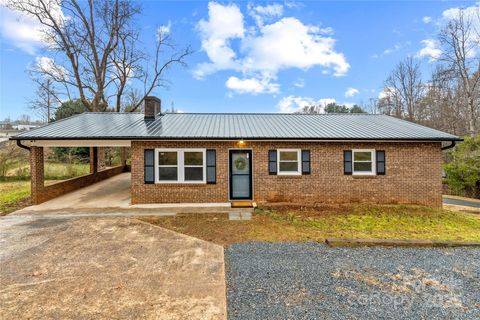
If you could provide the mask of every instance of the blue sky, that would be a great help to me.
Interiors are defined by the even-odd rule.
[[[397,62],[410,55],[422,62],[423,76],[427,77],[439,52],[435,38],[442,21],[452,8],[475,6],[475,2],[448,1],[400,2],[374,1],[347,1],[263,2],[146,1],[142,4],[144,10],[141,18],[142,40],[150,47],[157,26],[169,26],[171,35],[179,46],[191,45],[195,52],[188,60],[189,68],[173,68],[168,75],[171,82],[169,88],[157,90],[154,94],[160,97],[164,108],[170,108],[173,101],[175,108],[187,112],[291,112],[306,104],[316,103],[321,104],[333,101],[346,104],[365,103],[372,97],[377,97],[381,91],[383,81]],[[5,8],[0,8],[0,119],[7,117],[14,119],[23,114],[36,115],[29,109],[28,102],[36,90],[24,69],[40,57],[49,56],[34,35],[34,24],[28,21],[19,20]]]

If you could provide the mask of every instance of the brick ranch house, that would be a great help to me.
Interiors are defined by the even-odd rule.
[[[437,207],[442,205],[442,149],[453,146],[459,137],[384,115],[354,114],[305,114],[161,113],[160,99],[149,96],[145,102],[145,113],[82,113],[12,137],[17,144],[30,150],[32,201],[36,204],[131,169],[131,204],[162,203],[224,203],[232,201],[247,200],[259,202],[333,203],[359,202],[368,203],[395,203],[418,204]],[[48,186],[44,185],[44,170],[43,147],[70,146],[90,147],[91,174]],[[99,149],[109,146],[131,148],[131,167],[125,165],[99,171]]]

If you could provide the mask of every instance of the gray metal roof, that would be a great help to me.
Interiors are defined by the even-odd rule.
[[[143,113],[82,113],[17,135],[12,139],[21,140],[111,139],[143,140],[150,139],[177,139],[198,140],[207,139],[226,140],[230,139],[295,140],[423,140],[450,141],[461,140],[459,137],[423,126],[384,115],[356,114],[285,114],[273,113],[269,114],[251,113],[168,113],[160,115],[154,120],[145,121]]]

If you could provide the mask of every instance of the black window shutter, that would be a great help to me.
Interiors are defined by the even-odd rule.
[[[206,180],[207,184],[216,184],[216,150],[214,149],[207,149],[206,152]]]
[[[344,150],[344,174],[347,175],[352,175],[352,151],[350,150]]]
[[[268,157],[268,164],[269,174],[272,175],[276,175],[277,173],[277,151],[275,150],[269,150]]]
[[[386,171],[385,162],[385,151],[383,150],[377,150],[376,153],[376,167],[377,175],[385,175]]]
[[[144,183],[147,184],[153,184],[155,181],[154,157],[154,149],[144,149]]]
[[[302,174],[309,174],[311,173],[310,160],[310,150],[302,150],[301,154],[302,166]]]

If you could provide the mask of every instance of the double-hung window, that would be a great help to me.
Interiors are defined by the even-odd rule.
[[[352,152],[353,162],[353,166],[352,175],[375,175],[376,171],[375,164],[375,149],[354,149]]]
[[[278,171],[277,175],[301,175],[301,149],[277,149],[277,157],[278,165],[277,163]]]
[[[156,183],[205,183],[206,179],[205,160],[205,149],[156,149],[156,164],[157,162],[156,179]]]

